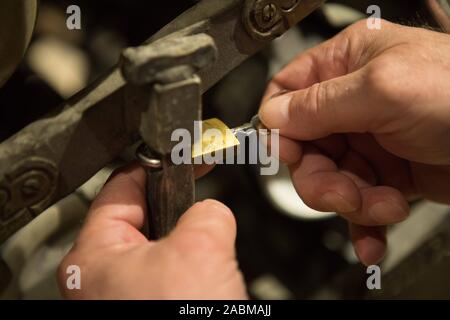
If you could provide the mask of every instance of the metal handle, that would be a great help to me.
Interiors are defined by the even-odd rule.
[[[146,169],[147,175],[147,213],[145,225],[143,230],[147,237],[152,240],[157,240],[166,236],[174,229],[179,219],[194,203],[194,182],[193,167],[190,165],[184,165],[174,166],[168,157],[165,158],[152,151],[145,143],[138,148],[137,156],[142,166]]]

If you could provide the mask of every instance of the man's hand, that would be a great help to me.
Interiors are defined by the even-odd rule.
[[[193,206],[180,220],[175,230],[166,238],[156,242],[149,242],[139,230],[143,227],[146,208],[145,195],[145,187],[146,175],[143,169],[134,166],[116,173],[105,186],[90,209],[87,220],[73,248],[61,264],[58,274],[59,286],[64,297],[79,299],[243,299],[247,297],[243,278],[239,270],[235,255],[236,224],[232,212],[221,203],[211,200],[204,201]],[[81,269],[81,290],[69,290],[66,286],[67,275],[66,270],[69,265],[78,265]]]
[[[260,113],[261,120],[270,128],[279,128],[282,136],[280,155],[282,161],[289,165],[296,190],[307,204],[317,210],[338,212],[350,222],[351,235],[357,254],[362,262],[369,265],[380,262],[386,251],[386,226],[402,221],[409,215],[408,201],[419,196],[450,204],[450,96],[450,36],[422,29],[400,26],[383,21],[381,30],[367,30],[366,21],[361,21],[325,43],[302,54],[276,76],[269,86]]]

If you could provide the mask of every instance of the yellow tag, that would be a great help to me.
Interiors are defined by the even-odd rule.
[[[201,157],[205,155],[213,154],[215,152],[228,149],[234,147],[241,145],[239,141],[235,136],[229,127],[219,119],[213,118],[202,122],[202,136],[200,140],[193,145],[192,154],[193,158]]]

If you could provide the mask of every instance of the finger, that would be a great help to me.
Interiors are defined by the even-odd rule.
[[[344,155],[338,160],[338,164],[340,172],[352,179],[359,189],[366,189],[377,185],[378,178],[372,167],[360,154],[355,151],[351,149],[347,149]]]
[[[269,85],[269,91],[279,91],[283,90],[294,91],[307,88],[316,83],[344,75],[354,70],[348,68],[350,61],[350,53],[352,53],[350,42],[357,42],[357,37],[349,37],[348,32],[343,32],[330,39],[300,54],[277,74],[272,80]]]
[[[196,179],[199,179],[203,177],[212,171],[215,167],[215,165],[210,165],[202,164],[200,165],[195,165],[194,167],[194,171]]]
[[[303,144],[303,155],[301,160],[298,164],[290,166],[291,174],[294,185],[298,193],[305,203],[312,208],[321,211],[335,211],[341,213],[351,213],[355,212],[361,208],[361,196],[357,186],[350,178],[338,171],[338,167],[331,159],[324,155],[315,147],[309,144]]]
[[[340,160],[346,153],[348,149],[347,139],[345,135],[335,134],[336,135],[331,135],[322,139],[311,141],[311,143],[315,146],[322,152],[332,159],[336,161]]]
[[[292,92],[275,98],[266,97],[260,111],[260,117],[264,124],[270,128],[280,128],[282,134],[290,138],[305,140],[313,140],[325,137],[333,133],[348,132],[365,132],[373,126],[379,125],[380,120],[376,121],[380,117],[387,118],[386,112],[377,112],[384,104],[379,91],[381,79],[374,70],[379,70],[380,63],[384,65],[384,61],[373,59],[382,51],[389,47],[392,38],[385,35],[401,32],[400,28],[385,21],[383,31],[375,32],[367,29],[363,21],[352,26],[326,42],[302,54],[279,73],[272,81],[269,87],[277,87]]]
[[[368,82],[365,68],[353,73],[330,80],[318,83],[308,88],[292,92],[267,100],[262,106],[259,113],[262,122],[270,129],[280,129],[280,134],[289,138],[309,141],[323,138],[336,133],[359,132],[371,132],[376,130],[378,125],[388,118],[389,114],[379,111],[383,105],[379,96],[372,92],[372,87]]]
[[[146,181],[146,173],[137,163],[133,165],[123,168],[115,172],[96,198],[90,209],[84,226],[77,240],[77,245],[85,245],[90,247],[99,246],[105,246],[124,243],[137,242],[148,242],[139,230],[143,227],[146,209],[145,187]]]
[[[409,206],[402,194],[394,188],[378,186],[371,186],[372,174],[369,167],[362,158],[350,157],[343,158],[353,161],[352,168],[348,169],[344,166],[341,171],[334,162],[311,145],[305,145],[302,159],[300,163],[291,167],[292,180],[298,193],[307,205],[319,211],[332,211],[337,212],[349,221],[360,225],[371,226],[389,225],[402,221],[408,217],[409,211]],[[343,162],[348,164],[349,160]]]
[[[382,148],[372,135],[368,134],[348,134],[348,145],[354,150],[355,150],[368,161],[376,174],[377,175],[379,184],[393,187],[399,190],[408,198],[413,195],[417,194],[417,190],[415,190],[415,184],[413,180],[409,163],[405,160],[395,156]]]
[[[271,81],[268,85],[265,92],[263,96],[262,103],[263,103],[272,98],[280,95],[284,93],[286,93],[288,92],[284,89],[277,83],[273,81]]]
[[[148,240],[144,237],[140,231],[144,224],[147,207],[146,202],[146,183],[147,175],[144,169],[136,163],[132,165],[116,170],[110,177],[104,187],[91,206],[83,229],[77,242],[80,243],[88,243],[92,246],[97,245],[104,245],[115,244],[121,242],[147,242]],[[194,167],[196,178],[202,177],[213,170],[214,166],[204,165]]]
[[[348,220],[360,225],[371,226],[395,224],[404,220],[409,216],[409,206],[403,194],[398,189],[385,186],[377,186],[377,182],[378,178],[375,173],[371,165],[358,153],[350,149],[341,160],[339,164],[340,172],[349,177],[358,187],[360,191],[362,199],[362,207],[360,212],[346,216]]]
[[[367,266],[379,264],[385,256],[387,248],[386,227],[366,227],[353,224],[350,223],[349,226],[351,239],[357,256],[362,263]]]
[[[279,139],[279,152],[278,159],[284,164],[288,166],[293,165],[301,161],[302,153],[302,146],[301,142],[280,136]]]
[[[236,221],[230,209],[220,202],[213,200],[206,200],[196,204],[191,208],[182,216],[173,232],[169,237],[169,241],[176,241],[177,245],[186,246],[188,250],[192,247],[203,249],[215,249],[227,252],[234,257],[236,233]]]

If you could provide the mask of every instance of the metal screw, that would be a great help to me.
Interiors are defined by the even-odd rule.
[[[277,9],[275,5],[276,4],[271,3],[269,4],[267,4],[263,9],[263,20],[266,22],[270,22],[275,16]]]
[[[38,193],[38,192],[40,188],[40,184],[38,180],[34,178],[33,178],[26,180],[21,189],[21,192],[26,196],[33,196]]]

